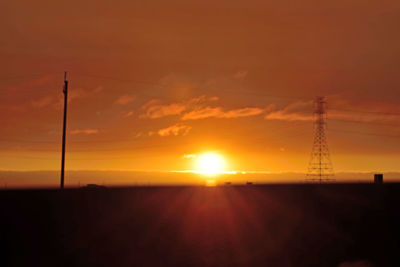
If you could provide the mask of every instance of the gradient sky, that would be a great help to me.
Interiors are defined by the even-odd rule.
[[[63,70],[67,70],[70,83],[66,169],[79,170],[193,170],[193,155],[206,151],[216,151],[226,157],[230,170],[255,171],[306,171],[313,139],[312,101],[318,95],[327,96],[329,122],[327,136],[335,171],[400,171],[400,49],[400,1],[225,1],[127,1],[123,0],[107,1],[42,1],[15,0],[1,2],[0,36],[0,116],[2,124],[0,132],[0,170],[57,170],[60,166]]]

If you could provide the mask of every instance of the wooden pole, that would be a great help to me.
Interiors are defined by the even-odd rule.
[[[60,189],[64,189],[64,183],[65,163],[65,155],[66,135],[67,117],[67,113],[68,93],[68,82],[66,78],[67,76],[67,72],[65,72],[64,75],[64,86],[63,90],[64,96],[64,106],[63,125],[62,145],[62,150],[61,169],[61,174]]]

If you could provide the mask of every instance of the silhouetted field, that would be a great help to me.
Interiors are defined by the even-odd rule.
[[[148,187],[93,189],[37,190],[0,191],[1,261],[7,266],[255,266],[339,266],[342,262],[364,261],[379,266],[399,266],[400,184],[386,184],[379,186],[371,184],[334,184],[330,185],[286,185],[207,187]]]

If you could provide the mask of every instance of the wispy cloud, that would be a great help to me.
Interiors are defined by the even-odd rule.
[[[48,84],[54,80],[55,76],[51,74],[45,74],[47,75],[43,75],[40,77],[36,78],[26,81],[22,82],[15,86],[6,88],[6,91],[12,92],[14,91],[18,91],[26,89],[31,89],[35,87],[42,86]]]
[[[309,121],[314,119],[312,112],[313,112],[313,101],[300,101],[291,104],[279,110],[271,110],[264,118],[268,120],[277,120],[298,121]]]
[[[104,88],[102,87],[104,86],[98,86],[94,89],[92,89],[94,90],[91,92],[96,93],[102,92]]]
[[[74,135],[81,134],[89,135],[94,134],[98,134],[99,132],[99,130],[97,129],[75,129],[70,131],[70,134]]]
[[[234,109],[226,111],[225,111],[220,107],[206,107],[200,109],[194,110],[184,114],[181,119],[184,120],[192,120],[210,118],[212,117],[217,118],[236,118],[254,116],[259,115],[265,112],[265,109],[254,107],[247,107],[238,109]]]
[[[329,119],[347,120],[363,122],[384,121],[399,121],[400,115],[396,115],[396,113],[390,113],[391,111],[396,110],[396,107],[392,107],[378,103],[372,103],[368,106],[348,102],[347,100],[339,96],[332,96],[328,101],[327,113]],[[311,121],[315,119],[313,114],[314,110],[314,103],[311,99],[310,101],[300,101],[292,103],[281,109],[273,108],[263,117],[268,120],[304,121]],[[360,113],[356,111],[360,109]]]
[[[116,101],[116,103],[121,105],[125,105],[134,101],[135,99],[135,97],[130,95],[122,95],[124,96],[120,96]]]
[[[31,103],[33,107],[37,108],[41,108],[49,105],[53,103],[53,97],[49,96],[44,96],[44,97],[34,100]]]
[[[237,72],[236,72],[233,77],[236,79],[243,79],[247,76],[248,72],[247,70],[241,70]]]
[[[255,116],[263,113],[265,110],[260,108],[254,107],[244,107],[246,108],[235,109],[224,112],[220,117],[223,118],[235,118],[244,117]]]
[[[186,154],[182,156],[184,157],[182,158],[190,158],[188,159],[192,158],[196,158],[198,156],[195,154]]]
[[[220,116],[223,112],[221,108],[219,107],[205,107],[205,108],[194,110],[187,113],[183,115],[181,119],[184,120],[191,120],[208,118],[212,117],[216,117]]]
[[[205,95],[201,95],[201,96],[193,98],[188,101],[188,104],[199,104],[209,102],[218,101],[219,99],[218,97],[214,96],[208,97],[210,96]]]
[[[181,103],[162,104],[160,100],[154,99],[143,105],[142,108],[146,112],[139,117],[143,118],[149,118],[153,119],[173,115],[182,115],[180,120],[193,120],[209,118],[236,118],[254,116],[259,115],[271,109],[270,105],[266,108],[252,107],[245,107],[236,109],[224,110],[224,108],[219,106],[205,106],[220,99],[215,96],[210,97],[202,94],[201,96],[190,99]]]
[[[176,125],[169,126],[169,127],[158,130],[157,134],[163,137],[165,136],[169,136],[173,135],[174,136],[183,135],[183,136],[188,134],[192,127],[186,125],[180,124],[174,124]]]
[[[101,92],[104,88],[101,86],[99,86],[93,89],[75,88],[69,89],[68,94],[68,103],[78,99],[80,99],[88,97],[92,94],[96,94]],[[64,98],[65,97],[60,94],[56,100],[55,98],[53,106],[58,109],[62,108],[64,102]]]
[[[206,103],[218,101],[219,99],[218,97],[214,96],[200,95],[202,96],[195,97],[188,100],[177,103],[163,104],[161,100],[157,99],[153,99],[148,102],[141,107],[146,112],[139,116],[142,118],[149,118],[153,119],[160,118],[173,115],[179,115],[186,111],[190,110],[199,109],[203,107]]]
[[[161,104],[159,100],[154,99],[150,101],[141,107],[145,110],[145,113],[140,116],[142,118],[149,118],[154,119],[164,117],[166,116],[177,115],[181,114],[186,108],[187,107],[183,104],[176,103],[168,104]]]
[[[143,132],[137,132],[134,136],[134,138],[139,138],[143,136]]]
[[[128,118],[126,117],[131,117],[134,113],[134,111],[129,111],[125,113],[124,112],[123,117]]]

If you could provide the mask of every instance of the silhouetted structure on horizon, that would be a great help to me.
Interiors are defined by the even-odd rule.
[[[64,85],[63,89],[64,99],[64,107],[63,122],[63,126],[62,145],[62,152],[61,169],[60,188],[62,189],[64,188],[64,184],[65,164],[65,150],[66,138],[67,114],[68,94],[68,82],[66,78],[67,72],[65,72],[64,75]]]
[[[327,142],[325,132],[326,124],[326,102],[324,97],[317,97],[315,101],[315,108],[314,112],[315,116],[315,133],[311,157],[309,164],[307,176],[307,180],[312,181],[316,181],[320,183],[324,181],[329,181],[334,179],[328,178],[333,176],[334,174]]]
[[[374,183],[377,184],[382,184],[383,182],[383,174],[375,174],[374,177]]]

